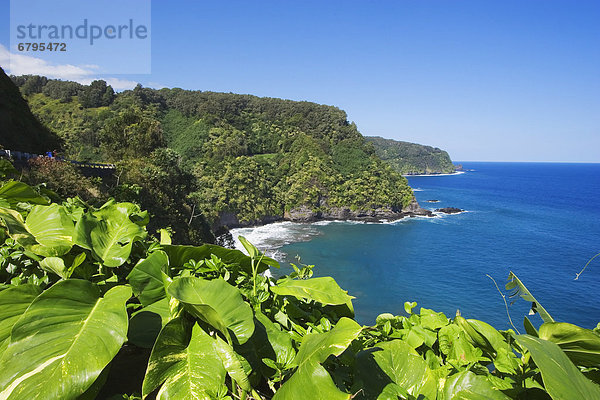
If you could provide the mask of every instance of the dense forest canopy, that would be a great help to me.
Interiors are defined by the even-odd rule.
[[[398,212],[415,200],[406,179],[379,158],[344,112],[336,107],[307,102],[224,93],[170,89],[156,90],[139,86],[118,94],[102,80],[87,85],[35,76],[12,77],[38,119],[61,139],[64,159],[116,163],[119,177],[117,193],[125,200],[136,202],[158,216],[181,214],[176,217],[193,223],[196,215],[213,226],[258,223],[267,218],[280,218],[299,207],[315,214],[344,208],[358,212],[383,209]],[[171,223],[176,233],[189,229],[162,218],[161,225]],[[182,240],[195,241],[187,233]]]
[[[400,141],[378,137],[366,137],[365,139],[374,146],[376,154],[390,165],[397,171],[403,174],[428,174],[451,173],[455,172],[455,168],[447,152],[435,147]]]

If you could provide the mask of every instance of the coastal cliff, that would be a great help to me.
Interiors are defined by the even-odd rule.
[[[451,160],[447,152],[435,147],[378,137],[365,137],[366,141],[370,144],[374,146],[375,154],[403,175],[428,174],[445,174],[454,173],[456,169]]]
[[[117,93],[104,81],[95,81],[87,85],[35,76],[11,77],[12,82],[5,76],[9,89],[3,90],[8,98],[18,99],[23,94],[34,116],[63,142],[58,155],[71,160],[115,163],[114,182],[96,187],[102,197],[137,203],[152,213],[158,226],[171,226],[175,238],[182,243],[197,243],[215,240],[205,229],[209,225],[215,233],[222,228],[265,224],[276,221],[356,220],[365,221],[393,220],[412,215],[429,215],[417,203],[405,177],[379,157],[344,111],[336,107],[308,102],[234,94],[184,90],[176,88],[155,90],[138,85],[135,89]],[[43,182],[64,182],[61,170],[49,164],[49,170],[30,175]],[[55,179],[45,179],[49,174],[56,175]]]

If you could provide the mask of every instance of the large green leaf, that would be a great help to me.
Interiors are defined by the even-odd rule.
[[[229,375],[244,391],[249,392],[251,388],[248,377],[243,367],[242,363],[238,357],[232,346],[225,342],[220,337],[216,337],[212,342],[213,348],[221,360],[223,366]]]
[[[333,329],[324,333],[313,333],[305,335],[299,350],[292,364],[298,366],[296,371],[275,394],[272,400],[319,399],[349,399],[351,395],[340,391],[335,385],[330,375],[320,364],[331,355],[339,356],[359,334],[362,328],[353,320],[346,318],[341,318]]]
[[[511,345],[507,342],[502,334],[490,325],[480,320],[469,319],[468,322],[479,334],[483,335],[488,343],[493,347],[495,354],[492,353],[494,365],[498,371],[509,374],[513,374],[517,372],[520,362],[516,355],[513,351]]]
[[[577,365],[591,367],[600,367],[600,337],[591,331],[568,323],[546,323],[542,324],[539,330],[539,338],[558,344],[568,357]]]
[[[9,337],[13,326],[26,310],[34,299],[42,292],[38,286],[27,284],[22,286],[11,287],[5,290],[0,291],[0,358],[8,343]]]
[[[473,346],[467,338],[464,330],[457,325],[451,324],[441,328],[438,332],[439,344],[440,351],[447,356],[448,359],[461,365],[466,365],[477,362],[483,359],[483,353],[481,349]]]
[[[311,399],[334,400],[346,400],[351,399],[352,395],[341,391],[336,386],[328,372],[318,363],[308,363],[297,370],[291,377],[282,387],[278,389],[272,400],[306,400]]]
[[[190,323],[180,318],[176,318],[167,323],[159,335],[150,357],[142,388],[143,398],[147,396],[160,386],[157,399],[185,400],[190,399],[204,399],[208,400],[217,398],[217,394],[224,390],[225,377],[226,371],[221,360],[214,347],[214,341],[199,325]]]
[[[43,270],[54,273],[64,279],[68,279],[68,270],[63,259],[59,257],[47,257],[38,263]]]
[[[270,319],[260,312],[256,312],[255,317],[264,328],[266,333],[269,344],[275,355],[275,361],[281,365],[290,366],[295,357],[296,353],[292,344],[292,338],[287,332],[283,332],[278,324],[274,323]]]
[[[513,290],[513,293],[510,294],[510,298],[513,299],[511,304],[516,301],[515,297],[519,296],[526,301],[531,302],[531,307],[530,314],[539,313],[539,314],[544,322],[554,322],[554,320],[541,304],[537,300],[525,286],[515,274],[511,271],[509,274],[508,281],[505,287],[507,291],[508,290]]]
[[[357,355],[356,364],[356,378],[361,384],[361,388],[365,391],[361,394],[366,398],[387,398],[387,394],[391,391],[402,393],[407,393],[415,397],[421,395],[434,400],[437,392],[437,378],[428,367],[426,362],[411,346],[400,340],[393,340],[381,343],[375,347],[362,351]],[[402,390],[395,390],[394,384]],[[386,389],[388,385],[393,386]]]
[[[302,280],[282,279],[276,285],[271,287],[273,293],[284,296],[287,295],[299,298],[316,301],[325,305],[335,305],[346,304],[351,311],[353,311],[352,302],[353,297],[347,294],[347,291],[342,290],[337,283],[332,277],[321,277]]]
[[[33,207],[24,221],[20,213],[10,209],[0,207],[0,217],[4,222],[8,230],[11,237],[28,250],[36,254],[47,257],[54,256],[60,256],[69,252],[73,245],[73,237],[74,227],[71,219],[66,212],[63,207],[57,204],[53,204],[48,206],[37,205]]]
[[[449,319],[443,313],[424,308],[420,308],[420,323],[422,327],[434,331],[450,323]]]
[[[166,273],[168,270],[168,256],[162,251],[156,251],[146,258],[139,261],[128,275],[127,279],[132,287],[134,295],[137,295],[142,305],[147,306],[166,297],[166,288],[170,283],[170,279]]]
[[[305,363],[311,361],[322,363],[331,355],[340,355],[358,335],[362,329],[354,320],[343,317],[337,323],[333,329],[324,333],[309,333],[303,339],[300,348],[292,365],[300,366]]]
[[[542,339],[527,335],[519,335],[516,340],[521,346],[529,351],[533,360],[540,370],[545,387],[548,393],[554,400],[587,399],[600,399],[600,387],[589,380],[579,371],[557,344]]]
[[[443,400],[508,400],[510,398],[492,386],[485,376],[477,375],[470,371],[463,371],[446,378],[440,391],[438,399]]]
[[[10,342],[0,361],[0,399],[73,399],[85,392],[93,383],[106,365],[113,359],[126,339],[128,321],[125,303],[131,296],[131,289],[127,286],[117,286],[111,289],[102,298],[98,288],[90,282],[82,280],[66,280],[60,281],[37,297],[13,327],[10,338]]]
[[[130,255],[132,246],[135,241],[143,238],[147,235],[143,227],[132,219],[140,220],[145,218],[140,213],[139,207],[130,203],[113,203],[104,206],[99,210],[89,214],[84,214],[75,227],[74,241],[80,246],[90,250],[106,267],[116,267],[122,265]]]
[[[46,205],[50,202],[48,199],[40,195],[30,186],[22,182],[16,181],[9,181],[0,188],[0,198],[5,199],[8,203],[13,205],[20,202],[24,202],[41,205]]]
[[[243,300],[239,290],[221,279],[217,279],[209,281],[194,277],[182,277],[174,280],[168,288],[168,294],[185,304],[188,311],[220,331],[231,341],[229,330],[233,333],[239,344],[243,344],[251,337],[254,330],[254,322],[252,308]]]
[[[239,265],[242,270],[249,274],[252,274],[252,262],[250,257],[238,250],[227,249],[216,245],[205,244],[201,246],[165,245],[162,246],[164,250],[169,256],[169,264],[173,267],[181,267],[190,260],[194,260],[198,261],[211,258],[211,253],[218,257],[226,264]],[[258,272],[263,272],[271,266],[279,268],[279,264],[274,260],[268,257],[263,257],[260,263],[257,262],[257,268]]]
[[[161,330],[171,318],[169,299],[163,297],[163,299],[153,303],[135,312],[131,317],[129,322],[128,341],[139,347],[146,348],[152,348]]]

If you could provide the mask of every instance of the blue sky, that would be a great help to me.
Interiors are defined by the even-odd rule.
[[[403,0],[387,1],[165,1],[153,0],[152,5],[152,73],[148,75],[119,75],[110,77],[116,86],[125,87],[139,81],[145,86],[209,90],[313,101],[337,106],[345,110],[364,135],[375,135],[437,146],[448,151],[454,160],[600,162],[600,2],[539,0],[499,1],[407,1]],[[0,0],[0,44],[9,49],[9,0]],[[58,76],[61,70],[47,68]],[[81,80],[88,80],[96,76],[84,76]]]

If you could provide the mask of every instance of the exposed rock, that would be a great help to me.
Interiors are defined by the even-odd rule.
[[[296,222],[313,222],[319,220],[351,220],[367,222],[377,222],[398,220],[405,217],[416,216],[433,216],[433,213],[420,207],[415,198],[407,207],[402,209],[391,207],[382,207],[366,210],[353,210],[347,207],[328,207],[326,202],[320,202],[321,206],[318,211],[312,209],[305,205],[286,211],[284,215],[284,219]]]
[[[435,212],[439,212],[447,214],[454,214],[464,212],[464,210],[459,208],[453,207],[446,207],[444,208],[439,208],[435,210]]]
[[[221,212],[218,219],[213,225],[213,230],[217,229],[224,226],[230,229],[244,227],[265,225],[271,223],[279,221],[283,219],[281,216],[271,216],[269,215],[261,217],[259,220],[245,221],[240,221],[236,215],[232,212]]]
[[[303,205],[289,210],[284,213],[284,219],[297,222],[312,222],[320,219],[319,212],[315,211],[307,206]]]

